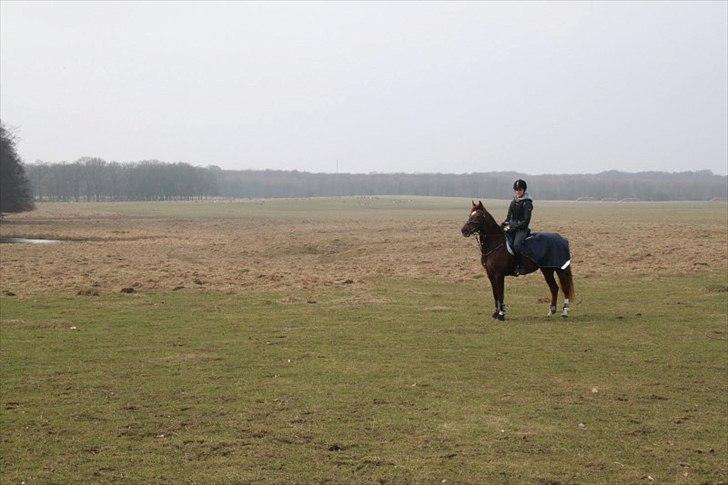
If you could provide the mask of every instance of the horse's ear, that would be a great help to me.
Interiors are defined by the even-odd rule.
[[[474,201],[472,200],[471,199],[471,203],[474,208],[476,207],[476,205]]]
[[[484,210],[484,207],[482,201],[479,201],[478,205],[476,206],[479,208],[483,208]]]

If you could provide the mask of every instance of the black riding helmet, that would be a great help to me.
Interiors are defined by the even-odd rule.
[[[519,179],[514,182],[513,186],[513,190],[519,190],[521,189],[525,191],[527,189],[527,185],[525,181],[521,179]]]

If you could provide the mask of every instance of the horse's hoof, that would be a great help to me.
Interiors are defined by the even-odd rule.
[[[562,314],[561,317],[563,319],[568,319],[568,315],[566,314]]]
[[[496,318],[497,318],[497,320],[501,321],[505,321],[505,315],[499,314],[498,314]]]
[[[497,319],[499,315],[498,311],[496,311],[492,314],[492,318]]]

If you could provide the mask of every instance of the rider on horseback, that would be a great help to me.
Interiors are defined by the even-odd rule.
[[[531,197],[526,191],[527,185],[524,180],[519,179],[514,182],[513,188],[515,192],[514,198],[511,202],[508,211],[506,219],[501,225],[501,227],[507,227],[508,235],[513,238],[513,245],[515,264],[515,275],[517,276],[524,273],[522,254],[521,256],[523,242],[530,232],[528,227],[530,222],[533,205]]]

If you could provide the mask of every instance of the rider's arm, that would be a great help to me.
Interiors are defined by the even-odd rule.
[[[514,202],[512,201],[509,206],[507,214],[505,221],[500,225],[502,226],[507,225],[511,220],[514,206]]]

